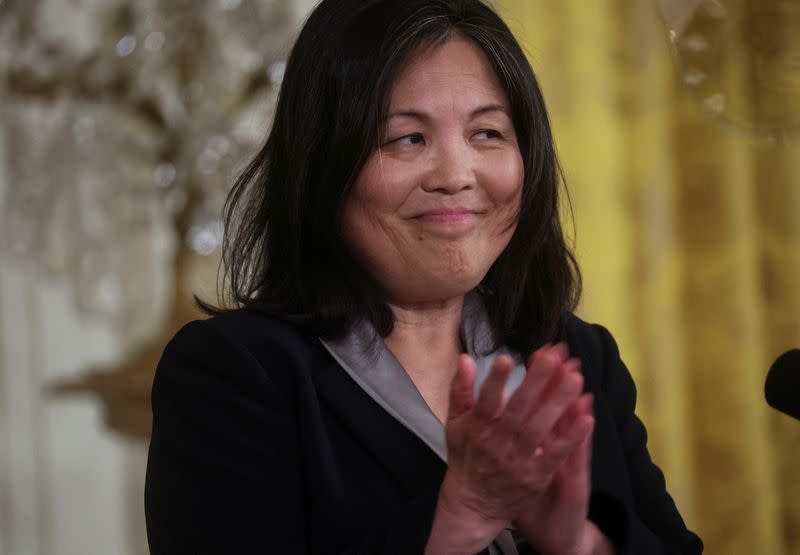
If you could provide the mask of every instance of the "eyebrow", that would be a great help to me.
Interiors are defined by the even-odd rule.
[[[430,121],[433,117],[426,113],[414,110],[401,110],[388,114],[387,121],[397,117],[407,117],[423,121]],[[499,112],[508,115],[508,111],[501,105],[497,104],[490,104],[475,109],[469,114],[469,118],[473,119],[484,114],[494,112]]]

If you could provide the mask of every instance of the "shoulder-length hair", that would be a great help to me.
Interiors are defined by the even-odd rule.
[[[525,54],[505,23],[491,8],[479,0],[322,0],[306,20],[288,60],[272,127],[262,149],[237,180],[226,203],[223,251],[225,309],[200,302],[210,314],[240,308],[261,311],[292,322],[323,338],[339,338],[359,319],[368,319],[384,338],[393,330],[394,320],[381,285],[370,275],[344,240],[341,231],[342,207],[368,157],[377,147],[394,80],[406,61],[423,46],[435,47],[456,36],[471,40],[483,50],[496,71],[509,100],[524,167],[524,182],[516,231],[481,283],[481,291],[497,342],[526,352],[561,337],[568,315],[575,309],[580,293],[580,273],[562,232],[558,192],[561,175],[542,94]]]

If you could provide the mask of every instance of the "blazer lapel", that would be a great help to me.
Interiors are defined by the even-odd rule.
[[[446,463],[422,440],[388,412],[355,382],[336,360],[329,354],[327,363],[317,368],[313,377],[319,399],[346,426],[353,436],[387,471],[402,488],[410,492],[433,487],[438,488],[446,470]]]

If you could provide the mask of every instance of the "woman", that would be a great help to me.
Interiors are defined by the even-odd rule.
[[[226,271],[236,310],[209,309],[216,317],[188,324],[166,347],[153,388],[154,421],[146,488],[148,534],[152,553],[511,554],[701,553],[703,544],[685,527],[646,448],[645,430],[634,414],[635,388],[608,331],[573,317],[580,281],[558,221],[558,168],[542,96],[522,50],[500,18],[479,0],[323,0],[308,18],[289,59],[272,130],[264,147],[234,187],[227,208]]]

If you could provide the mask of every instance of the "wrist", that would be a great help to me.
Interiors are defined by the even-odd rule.
[[[575,555],[614,555],[616,552],[611,542],[603,533],[592,521],[587,519],[584,523],[581,534],[581,538],[579,543],[579,547]]]
[[[439,493],[432,529],[425,551],[426,555],[452,555],[479,552],[489,545],[505,526],[505,521],[489,518],[473,508],[472,504],[462,499],[462,493],[458,487],[449,480],[446,476]]]

